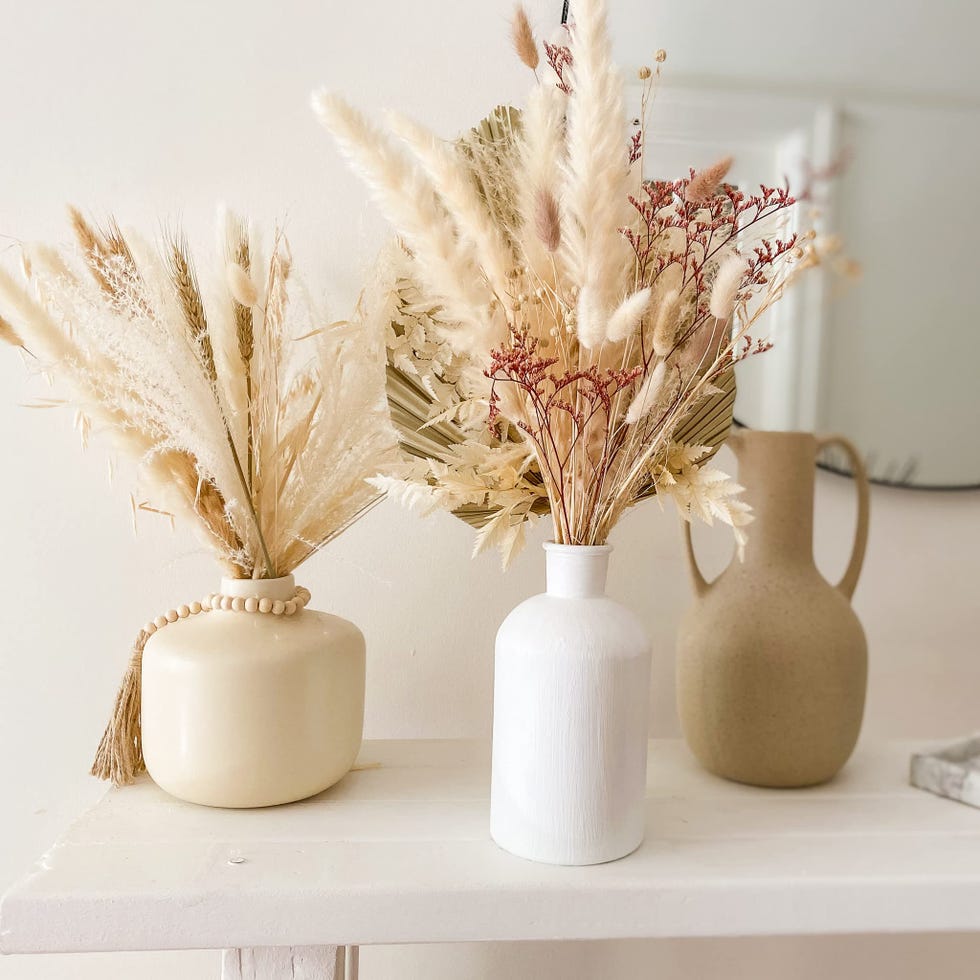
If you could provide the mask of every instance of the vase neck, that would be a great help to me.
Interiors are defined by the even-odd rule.
[[[296,590],[295,581],[293,575],[287,575],[282,577],[267,579],[243,579],[223,577],[221,581],[221,595],[233,597],[279,600],[286,601],[294,597]]]
[[[579,598],[602,597],[605,593],[609,556],[612,549],[609,545],[593,546],[560,545],[549,542],[545,544],[547,573],[547,591],[549,595],[564,598]]]
[[[808,433],[782,432],[747,432],[739,434],[736,450],[739,461],[739,481],[746,487],[745,498],[752,506],[755,519],[749,529],[749,540],[746,549],[746,562],[780,559],[813,562],[813,519],[815,472],[817,444],[815,437]]]

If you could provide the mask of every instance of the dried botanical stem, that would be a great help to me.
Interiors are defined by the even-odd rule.
[[[95,280],[106,295],[113,296],[114,290],[106,277],[102,268],[102,263],[106,254],[106,246],[96,229],[91,226],[77,208],[70,206],[68,210],[72,227],[90,272]]]
[[[389,136],[334,93],[320,92],[313,96],[313,107],[322,124],[331,132],[343,152],[366,178],[376,199],[389,211],[412,250],[418,256],[430,288],[441,297],[459,324],[486,343],[488,326],[484,314],[490,296],[484,284],[484,276],[475,268],[431,182],[398,147]]]
[[[135,312],[138,316],[147,317],[154,315],[146,290],[146,286],[130,247],[115,219],[110,217],[105,227],[98,232],[102,247],[102,254],[97,261],[103,267],[102,272],[113,294],[121,304],[125,305],[127,298],[121,287],[125,284]],[[115,264],[119,269],[111,268]]]
[[[9,344],[13,346],[23,346],[23,343],[12,325],[4,318],[0,316],[0,342]]]
[[[172,241],[169,255],[171,276],[192,341],[199,352],[206,375],[212,386],[216,400],[221,408],[218,393],[218,376],[203,303],[192,267],[183,241],[176,239]],[[222,412],[226,436],[236,472],[240,481],[244,501],[253,523],[268,577],[276,577],[276,572],[253,501],[250,483],[243,469],[231,430]]]
[[[100,237],[107,255],[112,255],[122,258],[128,267],[135,269],[136,263],[131,250],[115,218],[110,216],[105,225],[99,232]]]
[[[203,303],[194,273],[186,249],[186,244],[183,240],[176,238],[171,241],[169,253],[170,273],[191,339],[200,356],[207,376],[213,385],[217,385],[217,374],[212,343],[210,337]]]
[[[227,504],[223,494],[210,480],[202,479],[193,456],[185,450],[174,450],[160,455],[153,463],[165,469],[166,475],[165,480],[171,483],[190,505],[191,510],[201,521],[205,529],[219,544],[219,553],[240,553],[244,544],[227,519]]]
[[[245,377],[247,421],[247,469],[249,492],[251,494],[254,481],[254,451],[251,361],[254,353],[254,328],[252,307],[236,301],[235,306],[236,328],[239,353]],[[235,256],[236,263],[248,276],[251,271],[251,258],[247,227],[243,223],[239,227],[239,240]]]
[[[727,156],[712,165],[696,173],[688,184],[685,193],[685,200],[689,203],[703,203],[714,195],[730,169],[733,162],[733,157]]]
[[[536,233],[541,242],[549,253],[556,253],[561,243],[561,235],[560,214],[558,204],[554,196],[549,190],[542,188],[537,192],[534,220]]]
[[[540,61],[540,54],[527,13],[523,6],[518,6],[515,10],[512,22],[512,40],[515,51],[522,62],[534,72],[538,68]]]
[[[363,390],[375,399],[362,402],[352,365],[362,371],[369,348],[352,340],[341,342],[337,330],[303,324],[303,332],[325,349],[314,364],[304,363],[300,389],[291,385],[284,338],[287,309],[286,281],[291,264],[282,241],[269,264],[271,285],[262,328],[270,334],[262,386],[251,391],[252,410],[266,420],[261,462],[254,437],[255,469],[278,477],[264,481],[259,498],[243,492],[247,484],[225,411],[226,383],[210,346],[212,333],[188,255],[171,247],[162,262],[151,253],[134,250],[113,221],[101,232],[77,215],[76,224],[87,256],[103,279],[78,277],[65,259],[44,246],[32,248],[23,265],[34,281],[33,296],[0,269],[0,302],[4,337],[30,343],[47,373],[70,381],[82,405],[80,427],[87,432],[91,416],[116,437],[118,444],[143,464],[143,472],[161,498],[162,507],[139,506],[162,513],[192,513],[222,562],[239,574],[249,574],[258,566],[250,551],[255,544],[269,574],[289,572],[288,561],[329,539],[378,494],[360,481],[390,448],[380,377]],[[232,319],[240,370],[253,365],[259,346],[253,321],[241,315]],[[322,390],[330,391],[329,410],[323,409]],[[268,532],[259,510],[271,515]],[[245,254],[235,255],[242,264],[250,264]],[[153,310],[144,300],[153,293]],[[362,419],[372,423],[362,432]]]
[[[487,211],[486,200],[482,197],[470,171],[454,146],[442,140],[418,124],[402,116],[389,114],[389,124],[393,132],[400,137],[413,153],[434,187],[438,188],[439,197],[453,216],[456,227],[463,239],[473,245],[480,267],[496,297],[500,300],[507,295],[507,274],[513,265],[513,256],[508,247],[506,237]]]

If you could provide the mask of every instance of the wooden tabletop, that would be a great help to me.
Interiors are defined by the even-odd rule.
[[[700,770],[680,741],[651,742],[646,842],[630,858],[593,868],[564,868],[533,864],[500,851],[488,838],[488,748],[468,741],[365,742],[358,771],[315,799],[283,807],[245,811],[208,809],[175,801],[145,778],[133,786],[111,791],[73,825],[0,904],[0,947],[6,952],[30,952],[329,945],[422,942],[980,930],[980,811],[933,796],[906,784],[910,752],[923,746],[897,743],[862,746],[841,776],[826,786],[805,790],[765,790],[724,782]]]

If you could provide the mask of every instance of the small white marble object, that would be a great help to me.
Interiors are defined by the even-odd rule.
[[[927,752],[913,754],[911,758],[910,781],[912,785],[941,796],[980,808],[980,732]]]

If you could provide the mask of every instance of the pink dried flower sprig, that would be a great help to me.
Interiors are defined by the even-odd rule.
[[[773,344],[770,340],[760,339],[755,340],[749,335],[745,335],[742,339],[742,349],[732,354],[732,362],[737,363],[751,356],[768,352],[773,348]]]
[[[566,94],[571,94],[571,88],[566,73],[570,73],[573,60],[571,49],[563,45],[543,42],[546,58],[556,78],[556,86]]]
[[[580,370],[556,373],[549,370],[561,360],[556,357],[544,358],[536,355],[537,339],[522,331],[514,335],[513,341],[494,350],[486,376],[492,382],[489,420],[492,426],[499,418],[499,396],[495,387],[497,383],[506,381],[515,383],[530,396],[532,404],[541,418],[546,418],[556,410],[568,415],[580,426],[585,426],[599,409],[609,414],[614,395],[629,388],[644,371],[640,366],[625,369],[601,368],[594,364]],[[572,406],[563,396],[571,389],[590,410]],[[520,425],[524,431],[530,431],[526,425]]]
[[[562,362],[560,357],[544,357],[538,354],[538,339],[524,329],[513,332],[510,342],[494,349],[485,375],[491,382],[488,421],[491,429],[496,429],[501,419],[499,383],[513,383],[522,392],[530,409],[528,420],[517,420],[515,424],[535,444],[538,454],[555,486],[564,486],[577,460],[576,448],[580,442],[601,439],[601,449],[590,454],[591,478],[589,485],[597,492],[608,480],[626,441],[626,429],[619,425],[613,401],[623,392],[631,396],[645,369],[639,365],[627,368],[604,368],[594,363],[577,370],[552,371]],[[564,513],[558,516],[567,529],[570,525],[566,496],[560,494],[559,503]],[[562,437],[557,434],[571,424],[571,433]]]
[[[693,276],[701,275],[709,264],[735,239],[743,236],[750,228],[794,206],[796,202],[787,189],[761,186],[758,194],[748,195],[732,185],[722,184],[708,200],[691,202],[686,196],[689,185],[697,179],[697,173],[691,169],[690,177],[674,181],[645,181],[642,186],[643,196],[632,196],[628,199],[640,218],[640,229],[624,228],[623,232],[635,253],[641,276],[645,279],[651,259],[659,265],[654,275],[679,262]],[[663,250],[664,239],[669,228],[683,232],[684,248]]]
[[[642,129],[637,129],[630,140],[627,158],[630,168],[641,159],[643,151],[643,133]]]
[[[699,177],[692,169],[689,177],[673,181],[649,181],[642,184],[642,195],[628,198],[639,218],[639,226],[623,228],[623,233],[636,255],[638,279],[654,289],[668,270],[680,270],[681,278],[675,289],[681,294],[688,292],[694,295],[694,317],[686,330],[675,339],[674,350],[684,344],[716,314],[711,308],[711,282],[726,254],[735,255],[733,248],[753,226],[770,220],[797,204],[787,189],[761,186],[758,194],[748,195],[732,185],[722,184],[708,200],[689,200],[688,189]],[[772,267],[783,257],[799,249],[799,235],[793,234],[787,239],[763,239],[754,247],[752,255],[744,261],[744,272],[731,296],[726,317],[748,288],[767,285]],[[670,247],[671,234],[677,238],[678,244]]]

